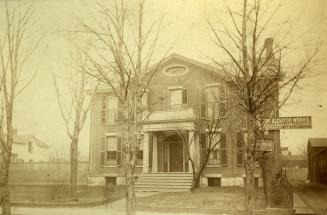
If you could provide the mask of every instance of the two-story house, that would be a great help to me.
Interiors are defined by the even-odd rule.
[[[187,148],[182,143],[176,129],[188,131],[190,139],[194,134],[195,119],[199,116],[209,115],[213,112],[212,107],[216,107],[216,111],[228,117],[232,117],[227,104],[229,87],[223,74],[210,66],[177,54],[173,54],[164,61],[161,71],[156,73],[152,79],[144,102],[149,106],[149,114],[143,125],[144,140],[137,157],[138,159],[136,170],[138,179],[137,189],[144,190],[161,190],[189,189],[192,178],[192,170],[188,158]],[[119,106],[118,101],[114,94],[109,90],[99,90],[94,97],[91,112],[90,153],[89,184],[96,185],[109,183],[120,184],[124,183],[121,155],[121,141],[117,124],[117,118]],[[243,150],[242,137],[240,131],[227,129],[225,125],[217,129],[221,142],[210,155],[209,160],[201,179],[201,186],[244,186]],[[201,161],[201,152],[206,145],[206,135],[194,139],[194,144],[190,144],[190,154],[198,167]],[[258,173],[256,182],[258,185],[260,176]]]

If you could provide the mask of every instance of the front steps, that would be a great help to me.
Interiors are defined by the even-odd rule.
[[[191,189],[192,181],[192,173],[187,173],[183,172],[177,173],[173,172],[167,173],[140,173],[136,182],[136,191],[147,191],[168,192],[183,192],[188,191]]]

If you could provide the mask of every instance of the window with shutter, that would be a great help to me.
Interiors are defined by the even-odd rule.
[[[117,97],[109,97],[108,100],[108,112],[107,123],[111,124],[117,122],[118,118],[118,101]]]
[[[219,133],[215,133],[211,132],[212,133],[207,133],[207,148],[209,148],[210,146],[211,151],[209,157],[208,165],[213,165],[215,166],[220,165],[221,161],[220,148],[220,135]]]
[[[207,150],[207,144],[206,137],[206,133],[200,133],[200,138],[201,154],[201,162],[204,162],[205,157]]]
[[[237,132],[237,165],[241,166],[242,164],[243,166],[244,159],[243,140],[243,136],[242,132]]]
[[[107,119],[107,96],[102,96],[101,101],[101,121],[102,123],[106,123]]]
[[[183,105],[187,105],[188,103],[188,93],[187,89],[184,88],[183,90],[182,99],[182,103]]]
[[[200,105],[200,114],[201,118],[206,118],[207,114],[206,101],[206,92],[204,87],[201,87],[199,90],[199,97],[200,103],[199,101]]]
[[[121,166],[122,164],[122,146],[121,137],[118,136],[117,139],[117,166]]]
[[[172,88],[174,89],[170,89],[170,109],[173,110],[179,110],[183,109],[187,107],[188,99],[188,94],[187,89],[183,88]]]
[[[116,166],[117,164],[117,137],[115,136],[107,136],[106,139],[106,165],[109,166]]]
[[[220,151],[221,153],[221,165],[223,166],[227,166],[227,155],[226,140],[226,133],[221,133]]]
[[[226,114],[227,97],[226,92],[227,92],[226,87],[225,85],[220,85],[219,88],[219,112],[220,116],[225,116]]]
[[[226,112],[226,85],[214,84],[212,85],[206,86],[205,93],[207,109],[207,117],[212,118],[217,118],[223,116],[225,116]]]
[[[211,146],[212,150],[209,157],[208,165],[219,166],[227,166],[227,156],[226,137],[226,133],[212,133],[214,134],[210,134],[211,142]],[[207,141],[207,147],[209,147],[209,144],[208,146],[210,140],[208,136]]]
[[[106,141],[105,137],[103,137],[101,138],[100,147],[100,165],[103,166],[105,165],[105,163],[106,157],[105,159],[106,148],[105,139]]]

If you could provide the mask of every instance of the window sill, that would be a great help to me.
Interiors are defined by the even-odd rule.
[[[215,167],[220,167],[218,168],[223,167],[228,167],[228,165],[214,164],[208,164],[207,167],[212,167],[210,168]]]
[[[222,165],[218,164],[208,164],[207,167],[212,167],[210,168],[215,167],[222,167]]]
[[[101,123],[108,126],[109,124],[109,126],[114,125],[118,125],[118,122],[113,122],[115,123]]]

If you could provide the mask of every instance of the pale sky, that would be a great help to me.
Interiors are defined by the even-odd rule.
[[[90,10],[86,6],[85,1],[89,4],[93,1],[73,0],[51,0],[45,1],[37,0],[35,4],[35,36],[39,37],[44,34],[43,38],[38,50],[30,60],[28,66],[29,72],[39,67],[38,75],[31,84],[18,99],[15,111],[15,126],[20,134],[33,134],[54,147],[68,144],[63,122],[60,116],[50,71],[59,76],[63,76],[69,72],[71,42],[64,36],[67,31],[74,28],[76,22],[75,18],[88,19]],[[207,27],[204,20],[204,13],[216,10],[218,6],[214,7],[213,0],[147,0],[155,14],[164,14],[172,23],[167,29],[166,36],[176,40],[174,52],[205,63],[209,60],[202,54],[205,53],[210,56],[215,56],[218,52],[211,44]],[[293,153],[299,152],[306,144],[309,137],[327,137],[327,75],[326,62],[315,69],[323,75],[303,81],[300,88],[292,97],[288,106],[280,112],[282,116],[295,116],[308,115],[313,117],[313,129],[292,130],[282,131],[282,145],[288,146]],[[294,0],[279,14],[285,16],[291,12],[300,14],[299,29],[314,25],[314,31],[299,40],[298,47],[304,46],[313,37],[324,37],[327,33],[326,22],[319,21],[326,15],[327,11],[325,0]],[[86,123],[81,135],[80,148],[82,154],[87,155],[89,144],[89,123]],[[320,57],[326,56],[326,45],[321,50]]]

